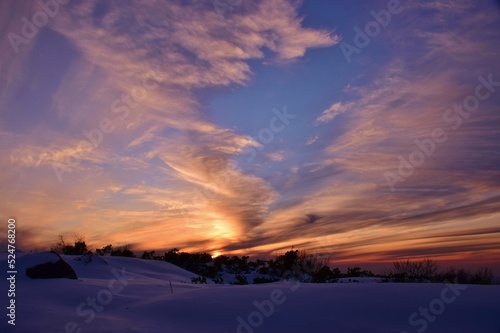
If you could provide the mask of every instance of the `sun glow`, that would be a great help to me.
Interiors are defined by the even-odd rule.
[[[213,222],[213,233],[217,238],[221,238],[234,239],[237,235],[237,233],[235,229],[231,223],[225,219],[215,219]]]

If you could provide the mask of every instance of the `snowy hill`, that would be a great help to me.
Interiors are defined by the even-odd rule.
[[[381,283],[371,280],[366,283],[308,284],[288,282],[244,286],[205,284],[191,284],[191,278],[196,275],[166,262],[117,257],[97,257],[89,262],[75,260],[74,256],[62,256],[78,275],[78,280],[62,279],[29,279],[19,270],[16,288],[16,327],[8,325],[5,315],[0,324],[0,332],[52,333],[81,332],[103,333],[110,332],[162,333],[166,332],[187,333],[200,332],[237,333],[280,332],[401,333],[425,332],[434,333],[500,333],[500,286],[448,286],[444,284],[399,284]],[[30,261],[30,254],[17,259],[20,266]],[[5,292],[9,287],[4,278],[0,286]],[[0,267],[6,267],[5,258],[1,258]],[[6,306],[5,298],[2,290],[2,306]]]

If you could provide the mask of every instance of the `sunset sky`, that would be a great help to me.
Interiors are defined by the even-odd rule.
[[[18,246],[26,250],[50,248],[59,234],[83,234],[92,246],[133,244],[133,249],[162,251],[175,247],[185,251],[208,251],[212,253],[262,255],[286,251],[293,246],[315,252],[329,252],[333,263],[387,262],[395,259],[428,257],[474,265],[488,265],[500,273],[500,5],[495,1],[350,1],[295,0],[87,1],[21,1],[0,1],[0,209],[2,222],[16,217]]]

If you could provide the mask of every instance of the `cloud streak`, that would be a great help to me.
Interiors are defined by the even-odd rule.
[[[317,118],[316,119],[315,124],[327,123],[331,121],[337,117],[337,116],[346,111],[347,107],[340,102],[335,102],[329,107],[323,111],[321,115]]]

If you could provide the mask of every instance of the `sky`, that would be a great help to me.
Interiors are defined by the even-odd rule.
[[[348,1],[242,0],[140,1],[9,1],[0,2],[0,219],[16,218],[18,246],[26,250],[49,248],[62,233],[69,241],[74,233],[82,234],[93,247],[130,244],[137,250],[166,250],[176,247],[188,252],[205,251],[217,254],[273,255],[296,247],[315,253],[327,252],[334,263],[382,263],[399,259],[431,257],[441,261],[494,267],[500,274],[500,115],[500,4],[494,0],[476,1]]]

